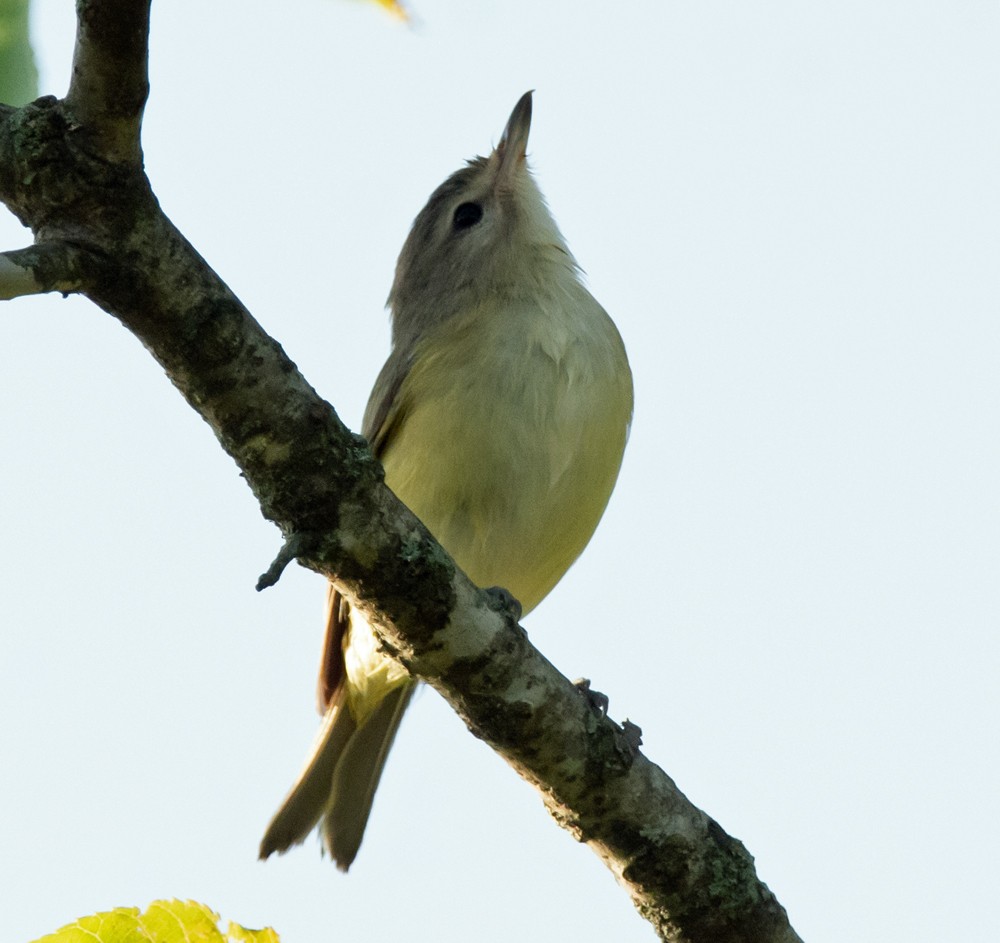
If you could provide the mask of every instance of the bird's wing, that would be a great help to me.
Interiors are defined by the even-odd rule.
[[[362,430],[377,458],[381,455],[405,414],[398,393],[409,370],[412,357],[401,357],[394,351],[384,365],[374,385],[365,413]],[[318,708],[321,715],[325,713],[345,677],[343,642],[349,619],[349,604],[331,583],[327,595],[325,636],[317,689]]]
[[[399,394],[413,362],[413,352],[403,355],[397,347],[386,361],[376,380],[365,411],[362,429],[363,435],[367,438],[376,457],[380,458],[405,414],[405,404]]]

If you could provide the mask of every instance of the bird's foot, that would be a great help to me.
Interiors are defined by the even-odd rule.
[[[610,701],[608,697],[602,693],[591,689],[591,684],[590,679],[584,678],[574,680],[573,684],[588,703],[592,710],[601,717],[606,717]]]
[[[639,726],[626,719],[621,726],[620,730],[615,737],[619,753],[631,763],[639,753],[639,748],[642,742],[642,732]]]
[[[493,586],[484,590],[488,597],[490,609],[496,612],[509,615],[515,623],[519,623],[522,615],[522,605],[513,595],[510,591],[503,587]]]

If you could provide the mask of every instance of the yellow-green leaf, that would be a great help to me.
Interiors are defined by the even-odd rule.
[[[218,928],[219,916],[205,905],[193,901],[162,900],[153,902],[143,914],[136,908],[120,908],[84,917],[54,933],[38,939],[33,943],[281,943],[277,934],[273,929],[252,930],[230,922],[225,934]]]
[[[399,0],[375,0],[373,1],[382,7],[394,16],[402,20],[407,21],[410,19],[410,15],[405,5]]]
[[[81,918],[73,924],[66,926],[54,933],[41,938],[34,943],[148,943],[150,938],[142,927],[140,920],[140,911],[136,908],[117,908],[112,911],[95,914]]]
[[[278,934],[271,928],[265,928],[258,930],[254,930],[243,927],[230,922],[228,929],[228,936],[234,941],[238,943],[280,943]]]
[[[225,939],[218,928],[219,916],[204,905],[193,901],[162,900],[153,902],[142,916],[142,923],[149,935],[149,939],[158,943],[224,943]]]
[[[21,105],[36,98],[38,94],[38,73],[28,35],[28,0],[0,0],[0,101],[13,105]]]

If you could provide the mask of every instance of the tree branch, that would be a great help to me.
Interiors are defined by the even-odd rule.
[[[45,242],[21,249],[0,253],[0,300],[8,300],[16,297],[54,291],[66,294],[77,291],[84,285],[90,260],[79,247],[60,242]]]
[[[275,578],[290,556],[333,579],[374,624],[390,652],[447,699],[470,727],[540,791],[556,821],[599,854],[664,940],[726,943],[798,940],[775,896],[755,876],[751,855],[681,793],[667,775],[638,752],[630,735],[591,708],[589,701],[535,649],[496,596],[475,588],[409,510],[383,484],[381,470],[363,439],[349,432],[240,302],[161,212],[142,169],[138,132],[147,86],[145,73],[148,3],[135,0],[78,0],[79,26],[72,85],[67,100],[43,99],[17,111],[0,110],[0,196],[36,234],[38,246],[5,255],[11,288],[75,286],[135,333],[238,464],[264,511],[285,535],[286,546],[269,575]]]
[[[70,87],[66,99],[67,111],[91,139],[90,146],[108,161],[135,163],[141,161],[140,125],[149,90],[147,63],[150,0],[77,0],[77,30]]]

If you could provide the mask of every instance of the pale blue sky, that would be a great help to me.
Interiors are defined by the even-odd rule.
[[[586,675],[611,698],[611,714],[642,725],[646,752],[756,857],[758,869],[809,942],[993,941],[998,890],[1000,573],[1000,7],[985,0],[924,2],[468,3],[422,0],[415,31],[358,2],[155,1],[145,149],[148,170],[164,209],[354,428],[389,343],[383,304],[407,226],[433,188],[466,158],[490,149],[520,93],[537,89],[529,152],[559,224],[626,341],[636,378],[637,412],[620,484],[592,546],[527,624],[531,637],[568,676]],[[0,353],[0,505],[6,538],[0,544],[0,783],[4,938],[24,942],[87,912],[169,896],[195,897],[245,925],[273,924],[287,943],[364,938],[371,941],[650,940],[654,937],[592,853],[552,825],[532,791],[463,727],[433,691],[422,694],[400,731],[356,867],[344,878],[310,842],[281,859],[255,861],[261,831],[299,768],[315,729],[313,690],[324,588],[316,575],[294,570],[265,595],[252,590],[279,545],[233,465],[137,342],[109,317],[81,299],[28,298],[5,305]],[[73,39],[70,3],[36,0],[35,29],[45,92],[65,91]],[[4,249],[27,242],[10,216],[0,221]]]

